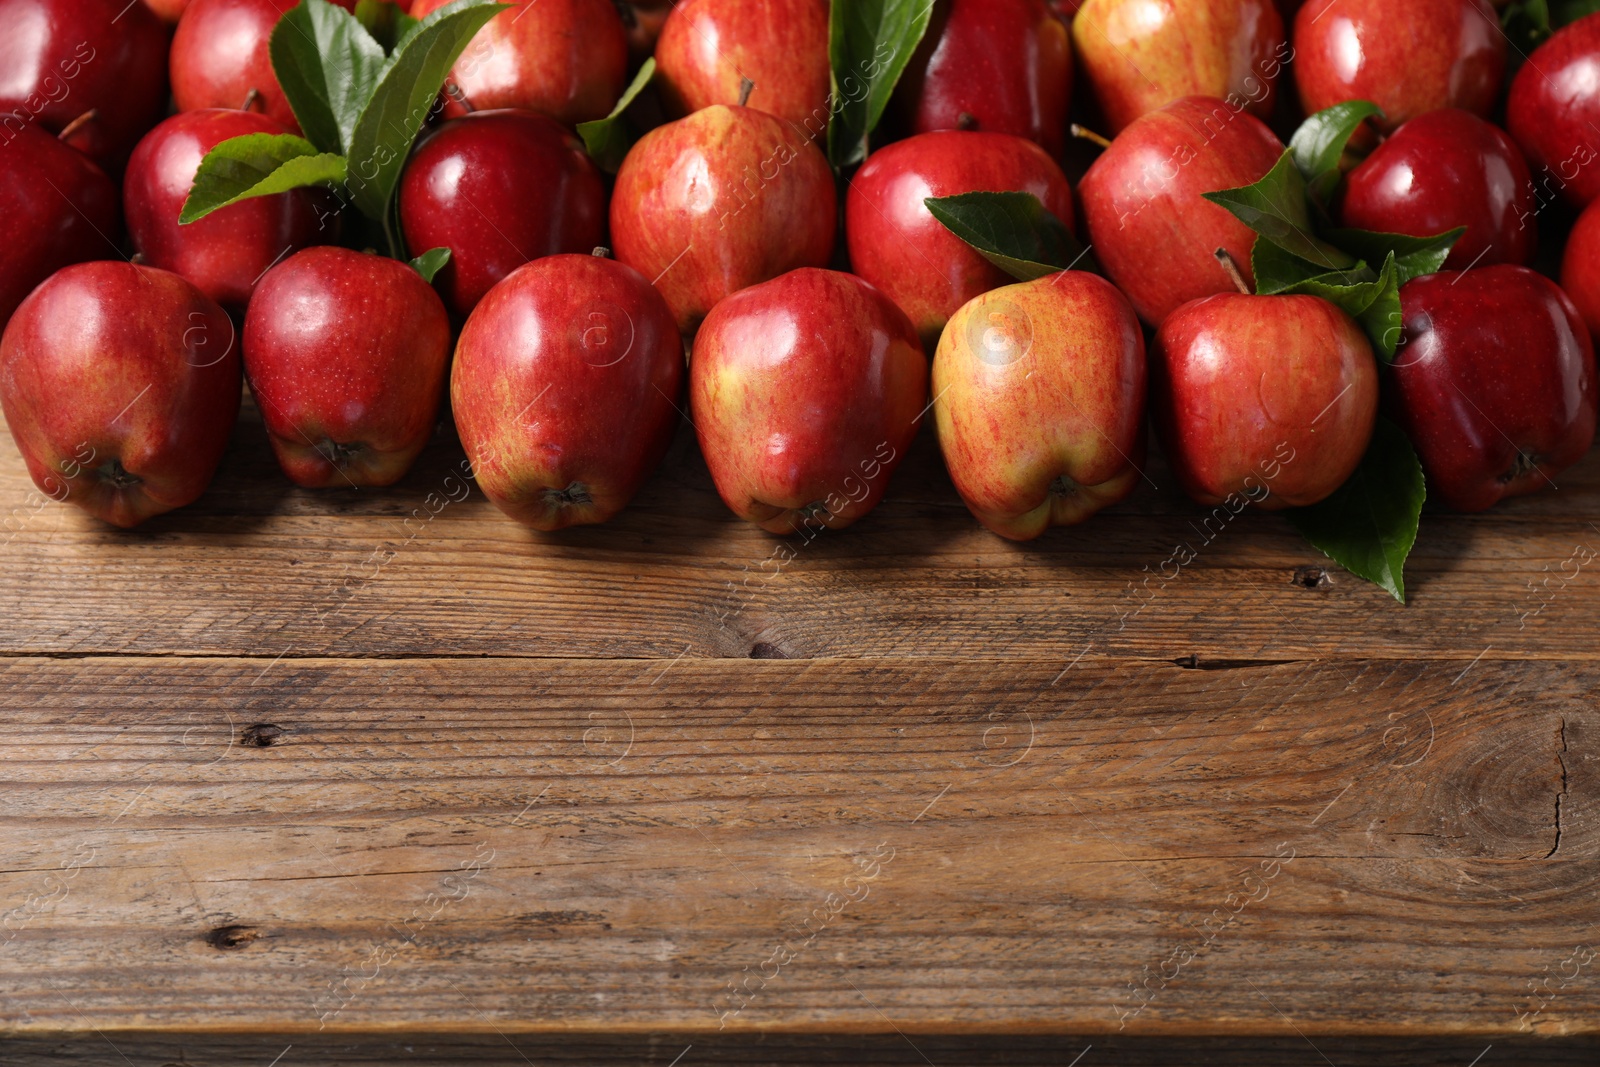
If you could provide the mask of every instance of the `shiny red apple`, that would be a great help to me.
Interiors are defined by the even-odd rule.
[[[776,534],[807,534],[849,526],[881,501],[890,477],[915,436],[927,404],[928,364],[910,320],[889,299],[855,275],[803,268],[735,294],[716,306],[696,337],[690,368],[690,412],[703,454],[722,500],[738,515]]]
[[[1126,298],[1107,281],[1090,273],[1070,271],[984,293],[961,308],[943,333],[933,364],[931,389],[940,445],[955,487],[970,510],[988,529],[1013,540],[1034,539],[1052,525],[1073,524],[1126,497],[1140,480],[1145,438],[1146,357],[1141,325]]]
[[[1124,130],[1090,168],[1078,189],[1093,253],[1148,325],[1157,326],[1175,309],[1189,300],[1234,289],[1213,253],[1224,247],[1250,278],[1248,266],[1256,235],[1224,208],[1203,199],[1203,193],[1250,185],[1266,174],[1279,160],[1284,148],[1268,128],[1246,110],[1212,98],[1188,97],[1145,115]]]
[[[434,279],[452,311],[463,319],[494,284],[528,260],[560,253],[589,253],[604,240],[607,207],[604,181],[579,139],[551,118],[532,112],[508,109],[476,113],[444,123],[422,139],[407,165],[399,189],[399,212],[407,246],[417,254],[439,246],[452,249],[452,259]]]
[[[501,12],[478,32],[451,69],[443,114],[458,118],[470,108],[480,110],[519,108],[540,112],[568,125],[606,117],[626,87],[629,45],[627,31],[612,0],[521,0],[510,10]],[[410,14],[420,20],[452,0],[415,0]]]
[[[478,484],[488,498],[518,522],[544,531],[609,520],[626,506],[660,462],[678,425],[677,401],[685,374],[682,343],[667,303],[638,271],[599,256],[559,255],[526,263],[493,288],[468,319],[458,343],[451,383],[453,416]]]
[[[118,261],[98,261],[67,266],[39,286],[18,308],[0,340],[0,398],[7,422],[36,487],[51,497],[73,503],[106,522],[126,527],[194,501],[204,492],[219,464],[241,404],[241,360],[234,327],[224,311],[190,283],[169,271]]]
[[[1553,486],[1560,472],[1586,455],[1595,434],[1597,398],[1594,353],[1590,334],[1572,301],[1549,279],[1522,266],[1501,265],[1458,273],[1444,272],[1412,280],[1401,291],[1405,338],[1391,367],[1387,401],[1415,446],[1426,475],[1429,495],[1458,511],[1478,512],[1503,499]]]
[[[852,180],[846,199],[846,231],[852,269],[896,303],[911,319],[928,349],[934,346],[949,317],[972,298],[1013,280],[933,218],[924,199],[980,191],[1032,193],[1070,229],[1074,218],[1072,191],[1062,170],[1040,146],[1021,137],[1001,133],[942,131],[918,135],[874,151]]]
[[[334,247],[317,247],[298,252],[267,272],[250,302],[243,332],[244,369],[281,468],[296,484],[312,488],[386,486],[402,478],[430,438],[438,418],[450,356],[450,331],[447,313],[437,293],[408,264],[381,256]]]
[[[56,134],[89,112],[90,117],[74,125],[67,141],[115,176],[138,139],[164,116],[167,103],[166,65],[168,32],[157,17],[140,3],[127,6],[126,0],[0,0],[0,143],[22,126],[34,122]]]
[[[1590,330],[1591,340],[1600,340],[1600,211],[1591,206],[1581,213],[1571,229],[1565,248],[1560,270],[1560,285],[1572,301]]]
[[[69,264],[121,254],[115,243],[121,232],[120,198],[115,184],[86,156],[33,125],[14,131],[0,148],[0,247],[6,251],[0,262],[0,328],[30,291],[56,271]]]
[[[1600,15],[1589,15],[1561,29],[1535,51],[1514,77],[1506,106],[1506,125],[1535,171],[1541,207],[1558,196],[1581,208],[1600,196]]]
[[[1040,0],[954,0],[935,9],[932,23],[903,75],[896,95],[908,112],[912,133],[959,129],[1011,134],[1033,140],[1059,159],[1065,143],[1073,74],[1071,41],[1062,21]]]
[[[1284,24],[1272,0],[1085,0],[1072,23],[1072,34],[1085,73],[1112,133],[1118,133],[1139,117],[1187,96],[1204,96],[1223,99],[1264,119],[1272,116],[1278,76],[1293,54],[1286,46]]]
[[[747,104],[800,127],[812,138],[825,131],[830,117],[829,2],[821,0],[679,0],[664,23],[655,52],[660,90],[671,114],[680,116],[714,104],[744,104],[742,85],[747,78],[753,85]]]
[[[178,220],[204,154],[221,141],[248,134],[288,132],[264,115],[237,110],[209,109],[182,113],[165,120],[142,140],[130,158],[123,191],[124,210],[133,244],[149,264],[181,274],[225,307],[241,312],[255,285],[270,266],[296,251],[319,241],[331,241],[337,234],[322,225],[317,192],[309,188],[241,201],[186,225]]]
[[[1498,97],[1505,74],[1507,46],[1494,10],[1486,0],[1306,0],[1296,15],[1293,34],[1294,70],[1302,107],[1309,114],[1348,100],[1370,100],[1382,109],[1384,116],[1374,122],[1388,132],[1424,113],[1446,107],[1460,108],[1481,116],[1487,115]]]
[[[617,259],[637,269],[663,293],[682,331],[690,334],[716,303],[734,292],[800,267],[827,265],[835,240],[837,204],[833,173],[825,157],[801,130],[754,108],[715,105],[649,132],[631,149],[618,173],[610,208],[610,226]]]
[[[1249,501],[1267,510],[1315,504],[1336,491],[1357,468],[1368,446],[1377,414],[1379,387],[1376,359],[1366,335],[1346,313],[1325,300],[1310,295],[1256,296],[1234,292],[1205,297],[1183,305],[1163,321],[1152,349],[1152,411],[1169,463],[1185,492],[1199,504],[1241,510]]]

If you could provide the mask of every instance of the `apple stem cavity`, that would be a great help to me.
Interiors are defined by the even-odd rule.
[[[91,108],[70,121],[58,134],[58,139],[64,142],[68,141],[72,135],[84,126],[98,118],[98,109]]]
[[[1250,295],[1251,289],[1237,263],[1228,251],[1224,248],[1218,248],[1214,253],[1216,258],[1234,285],[1241,294]]]
[[[970,131],[976,129],[979,124],[978,119],[970,113],[966,112],[961,112],[958,117],[957,122],[957,129],[965,131]]]
[[[256,87],[252,86],[248,91],[244,99],[239,108],[242,111],[252,111],[254,107],[260,100],[260,92]]]
[[[547,488],[544,492],[545,498],[550,505],[561,507],[580,505],[588,505],[593,502],[588,486],[578,482],[573,482],[564,489]]]
[[[746,77],[741,79],[740,92],[738,103],[740,107],[748,106],[748,101],[753,92],[755,85],[754,81]]]
[[[102,480],[118,490],[125,490],[141,483],[141,479],[127,471],[118,460],[113,459],[99,468],[98,473]]]
[[[1081,125],[1075,123],[1070,126],[1070,131],[1073,137],[1089,141],[1104,149],[1111,148],[1111,141],[1102,135]]]

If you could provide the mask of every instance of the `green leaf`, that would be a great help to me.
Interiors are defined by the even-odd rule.
[[[1559,26],[1565,26],[1582,18],[1600,11],[1600,0],[1566,0],[1558,5],[1555,15],[1555,23]]]
[[[368,217],[384,224],[393,251],[399,252],[400,242],[394,229],[389,208],[400,174],[420,127],[432,109],[450,69],[475,34],[496,14],[512,6],[485,0],[457,0],[431,13],[403,35],[382,71],[375,89],[354,125],[348,148],[348,184],[355,204]]]
[[[1088,255],[1064,224],[1046,209],[1034,194],[1023,192],[974,192],[939,198],[925,198],[925,206],[938,221],[993,264],[1020,281],[1029,281],[1078,265]]]
[[[1323,267],[1303,259],[1285,250],[1266,238],[1258,236],[1252,248],[1252,269],[1256,283],[1256,290],[1259,295],[1272,295],[1288,291],[1301,282],[1317,279],[1329,284],[1357,284],[1372,280],[1377,276],[1363,263],[1344,271],[1330,272]]]
[[[1326,500],[1311,506],[1284,512],[1310,543],[1354,575],[1376,583],[1404,604],[1404,564],[1416,540],[1421,509],[1426,494],[1423,471],[1411,443],[1400,429],[1380,416],[1362,462],[1348,481]]]
[[[384,50],[385,54],[392,53],[398,41],[414,26],[420,21],[403,12],[398,5],[384,0],[358,0],[354,12],[355,18]]]
[[[451,250],[447,247],[436,247],[410,260],[409,264],[423,279],[431,284],[437,272],[447,264],[451,257]]]
[[[1510,57],[1514,63],[1529,54],[1552,34],[1552,25],[1547,0],[1519,0],[1505,8],[1500,15],[1501,28],[1512,45]]]
[[[275,194],[306,186],[337,184],[345,180],[345,158],[333,153],[319,153],[315,145],[296,135],[258,133],[232,138],[219,143],[203,158],[180,214],[180,225],[193,222],[221,208],[244,199]]]
[[[578,124],[576,128],[586,147],[588,153],[604,171],[615,174],[631,146],[632,138],[622,115],[653,78],[656,68],[656,60],[652,57],[646,60],[630,85],[607,117]]]
[[[844,167],[866,159],[869,136],[877,126],[896,85],[927,30],[933,6],[930,0],[833,0],[830,18],[830,56],[833,86],[829,101],[832,118],[828,128],[828,156],[836,167]],[[821,130],[807,130],[813,136]]]
[[[351,13],[325,0],[304,0],[280,18],[270,37],[269,50],[275,74],[306,137],[324,152],[348,151],[352,129],[377,84],[386,57],[382,48]]]
[[[1430,237],[1422,237],[1349,229],[1328,231],[1325,235],[1328,240],[1339,247],[1370,262],[1380,262],[1393,254],[1399,275],[1399,284],[1403,285],[1415,278],[1441,270],[1453,247],[1465,231],[1465,227],[1459,227],[1448,232]]]
[[[1341,161],[1350,139],[1365,120],[1384,113],[1374,103],[1356,100],[1338,104],[1312,115],[1301,124],[1290,141],[1289,150],[1306,184],[1308,193],[1315,202],[1324,206],[1328,204],[1342,177]]]
[[[1356,265],[1357,259],[1317,237],[1309,212],[1305,181],[1295,163],[1292,151],[1286,150],[1272,169],[1257,182],[1249,186],[1203,194],[1205,198],[1225,207],[1249,227],[1290,253],[1327,271],[1348,269]]]
[[[1306,280],[1280,290],[1284,294],[1306,294],[1320,297],[1338,306],[1354,318],[1367,334],[1375,350],[1386,363],[1392,361],[1402,333],[1402,316],[1399,295],[1399,279],[1393,255],[1385,261],[1382,271],[1374,274],[1363,264],[1362,269],[1371,279],[1352,283],[1351,278],[1358,276],[1360,272],[1336,272]]]

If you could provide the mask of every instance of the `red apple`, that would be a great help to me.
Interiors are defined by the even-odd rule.
[[[1066,28],[1041,0],[955,0],[936,8],[932,24],[905,71],[896,95],[910,111],[910,129],[915,133],[958,129],[1010,134],[1028,138],[1059,159],[1064,147],[1072,83],[1072,48]]]
[[[1283,22],[1272,0],[1208,0],[1202,4],[1177,0],[1085,0],[1072,24],[1072,34],[1086,74],[1113,134],[1121,131],[1139,117],[1187,96],[1207,96],[1225,100],[1264,119],[1272,115],[1277,77],[1292,55],[1286,44]]]
[[[73,503],[99,518],[125,528],[193,501],[204,492],[219,464],[239,410],[241,395],[241,362],[233,326],[225,312],[190,283],[169,271],[121,262],[98,261],[67,266],[43,283],[18,308],[0,340],[0,398],[8,425],[37,488],[53,498]]]
[[[1264,124],[1243,109],[1212,98],[1192,97],[1168,105],[1137,120],[1122,132],[1086,173],[1079,191],[1093,251],[1113,282],[1124,291],[1145,323],[1156,326],[1181,304],[1203,296],[1232,291],[1232,283],[1212,253],[1224,247],[1250,278],[1248,263],[1256,235],[1227,210],[1202,198],[1203,193],[1250,185],[1266,174],[1279,160],[1284,147]]]
[[[955,487],[970,510],[990,531],[1015,540],[1032,540],[1052,525],[1074,524],[1129,495],[1141,476],[1137,465],[1144,455],[1145,351],[1141,326],[1129,302],[1108,282],[1093,274],[1071,271],[987,292],[958,310],[940,340],[932,371],[933,404],[941,448]]]
[[[1466,231],[1453,248],[1445,268],[1456,269],[1506,262],[1524,264],[1532,260],[1538,240],[1534,218],[1538,209],[1527,166],[1518,147],[1501,129],[1460,109],[1439,109],[1407,122],[1348,174],[1342,197],[1341,222],[1348,227],[1424,237],[1465,226]]]
[[[617,259],[639,270],[661,290],[682,331],[691,333],[716,303],[734,292],[800,267],[827,265],[834,247],[837,205],[833,171],[822,154],[801,130],[753,108],[714,105],[647,133],[629,152],[618,174],[610,209],[610,225]]]
[[[189,0],[143,0],[144,4],[164,22],[170,25],[174,25],[178,22],[188,5]]]
[[[126,0],[0,0],[0,115],[0,138],[8,139],[19,127],[35,121],[56,134],[90,111],[93,116],[74,126],[67,141],[115,175],[137,140],[165,114],[167,102],[166,60],[168,32],[157,17],[141,4],[125,7]]]
[[[494,287],[469,317],[459,340],[451,382],[451,399],[456,425],[477,481],[487,497],[515,520],[543,531],[607,521],[625,507],[660,462],[675,432],[684,368],[682,343],[666,301],[637,270],[597,256],[560,255],[539,259],[522,266]]]
[[[399,211],[406,244],[416,254],[435,247],[450,247],[453,257],[435,279],[452,311],[463,319],[494,284],[528,260],[559,253],[588,253],[604,241],[607,205],[603,178],[576,136],[551,118],[524,110],[481,111],[443,124],[422,139],[408,163],[399,189]]]
[[[1566,26],[1535,50],[1513,80],[1506,107],[1506,125],[1537,173],[1541,204],[1559,194],[1572,204],[1581,208],[1600,196],[1600,59],[1600,16],[1591,15]]]
[[[11,133],[9,142],[0,146],[0,245],[6,252],[0,263],[0,328],[28,293],[55,271],[67,265],[119,253],[115,243],[122,226],[117,188],[89,158],[32,125]]]
[[[457,97],[465,97],[474,110],[517,108],[537,111],[568,125],[606,117],[627,85],[628,33],[612,0],[519,0],[513,9],[501,12],[480,30],[451,69],[444,115],[457,118],[468,112]],[[415,0],[410,14],[419,20],[452,0]]]
[[[829,3],[821,0],[680,0],[665,21],[655,53],[658,65],[658,83],[670,113],[679,116],[716,104],[742,104],[742,83],[747,79],[753,84],[749,105],[800,127],[812,138],[825,131],[830,117]]]
[[[1591,340],[1600,339],[1600,211],[1591,206],[1581,213],[1568,236],[1560,271],[1560,284],[1579,311],[1590,332]]]
[[[630,60],[634,64],[640,63],[654,54],[661,33],[672,9],[671,0],[639,0],[622,4],[619,8],[627,32]]]
[[[307,188],[238,202],[185,226],[178,219],[204,154],[221,141],[247,134],[288,132],[263,115],[237,110],[211,109],[182,113],[165,120],[142,140],[130,158],[123,192],[124,209],[134,245],[150,265],[178,272],[223,306],[242,312],[256,283],[273,263],[301,248],[335,236],[320,227],[317,192]]]
[[[1001,133],[945,131],[917,135],[875,151],[853,178],[846,199],[846,231],[853,270],[895,302],[910,317],[927,347],[935,345],[947,321],[960,307],[979,294],[1007,284],[1012,278],[995,267],[933,217],[924,199],[980,191],[1015,191],[1032,193],[1069,228],[1073,225],[1072,191],[1061,169],[1039,145],[1023,138]]]
[[[249,305],[242,339],[245,371],[281,468],[296,483],[309,488],[387,486],[402,478],[429,439],[437,421],[450,357],[450,322],[439,296],[410,265],[381,256],[331,246],[301,250],[266,273]]]
[[[850,274],[803,268],[730,296],[711,312],[696,338],[690,368],[690,412],[703,454],[722,500],[738,515],[777,535],[849,526],[880,502],[890,477],[915,436],[927,401],[928,365],[912,324],[902,311],[869,284]]]
[[[1429,495],[1458,511],[1478,512],[1505,498],[1530,493],[1554,484],[1555,477],[1586,454],[1594,438],[1597,400],[1594,354],[1590,335],[1572,301],[1554,283],[1530,269],[1512,264],[1461,272],[1444,272],[1413,280],[1401,289],[1405,339],[1390,370],[1388,400],[1399,424],[1410,434],[1426,474]]]
[[[1449,106],[1486,116],[1498,97],[1506,68],[1506,41],[1492,7],[1484,0],[1306,0],[1296,16],[1293,35],[1295,76],[1303,109],[1309,114],[1348,100],[1374,101],[1385,113],[1375,124],[1388,132],[1424,113]]]
[[[269,53],[270,36],[280,17],[298,5],[299,0],[192,0],[180,19],[173,38],[169,60],[173,97],[180,112],[207,109],[240,109],[248,105],[294,133],[301,130],[273,71]],[[330,0],[347,9],[353,9],[355,0]]]
[[[1162,323],[1152,350],[1152,410],[1170,465],[1186,493],[1199,504],[1241,510],[1249,501],[1266,510],[1315,504],[1330,495],[1348,479],[1363,458],[1375,423],[1379,391],[1376,361],[1370,342],[1352,318],[1331,303],[1310,295],[1254,296],[1235,292],[1210,296],[1183,305]]]

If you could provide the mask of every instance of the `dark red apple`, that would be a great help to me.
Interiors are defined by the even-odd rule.
[[[654,54],[661,33],[672,9],[671,0],[635,0],[621,4],[619,8],[627,34],[631,63],[640,63]]]
[[[1413,280],[1401,289],[1405,333],[1389,376],[1388,401],[1400,425],[1409,433],[1426,474],[1429,494],[1457,511],[1478,512],[1505,498],[1538,491],[1587,453],[1595,433],[1597,399],[1594,354],[1589,332],[1572,301],[1554,283],[1530,269],[1512,264],[1461,272],[1444,272]]]
[[[242,339],[245,371],[281,468],[296,483],[310,488],[387,486],[402,478],[428,441],[437,422],[449,363],[451,335],[447,313],[437,293],[407,264],[379,255],[321,246],[298,252],[266,273],[249,305]]]
[[[1407,122],[1348,174],[1342,196],[1341,221],[1347,227],[1428,237],[1465,225],[1466,231],[1453,248],[1444,268],[1456,270],[1504,262],[1526,264],[1532,260],[1538,242],[1535,218],[1538,208],[1526,163],[1512,138],[1498,128],[1468,112],[1451,108],[1430,112]]]
[[[408,163],[399,190],[399,211],[406,244],[416,254],[438,246],[452,249],[452,258],[435,279],[453,313],[464,318],[494,284],[528,260],[554,254],[590,252],[604,240],[607,206],[603,178],[576,136],[551,118],[531,112],[510,109],[476,113],[444,123],[422,139]]]
[[[67,143],[89,155],[112,175],[118,173],[131,148],[165,113],[167,102],[166,63],[168,32],[157,17],[141,4],[127,5],[125,0],[0,0],[0,114],[0,140],[7,140],[20,127],[34,121],[55,134],[92,110],[92,117],[74,126]]]
[[[610,226],[617,259],[637,269],[663,293],[682,331],[690,334],[717,302],[734,292],[803,266],[826,266],[835,241],[837,203],[833,173],[825,157],[801,130],[754,108],[715,105],[647,133],[629,152],[618,174],[610,209]]]
[[[1283,23],[1272,0],[1085,0],[1072,23],[1072,36],[1090,85],[1113,134],[1121,131],[1139,117],[1186,96],[1208,96],[1226,100],[1267,120],[1273,113],[1277,78],[1292,55],[1286,44]]]
[[[55,271],[72,263],[121,254],[115,243],[121,232],[121,214],[117,186],[86,156],[33,125],[12,132],[8,143],[0,146],[0,247],[6,251],[0,262],[0,328],[28,293]]]
[[[97,261],[67,266],[39,286],[18,308],[0,340],[0,397],[7,423],[37,487],[51,497],[76,504],[100,519],[124,527],[195,501],[207,487],[221,459],[241,403],[241,360],[234,328],[226,313],[190,283],[169,271],[121,262]]]
[[[959,129],[1011,134],[1033,140],[1059,159],[1064,146],[1072,83],[1072,48],[1066,28],[1041,0],[952,0],[935,8],[932,24],[903,76],[896,95],[909,114],[912,133]]]
[[[1306,0],[1296,15],[1293,36],[1295,76],[1303,109],[1309,114],[1348,100],[1374,101],[1385,113],[1376,125],[1388,132],[1424,113],[1446,107],[1460,108],[1481,116],[1488,115],[1500,92],[1506,69],[1506,40],[1488,0]]]
[[[626,29],[612,0],[522,0],[498,15],[479,31],[452,68],[444,112],[447,117],[459,117],[467,112],[458,97],[465,97],[476,110],[519,108],[540,112],[568,125],[606,117],[626,87],[629,43]],[[419,20],[452,0],[415,0],[410,14]]]
[[[544,532],[608,520],[623,509],[661,461],[678,423],[677,401],[685,374],[682,343],[666,301],[637,270],[598,256],[559,255],[524,264],[493,288],[469,318],[459,339],[451,382],[451,399],[455,422],[478,484],[488,498],[517,521]]]
[[[1203,193],[1250,185],[1266,174],[1279,160],[1284,148],[1269,129],[1245,109],[1212,98],[1190,97],[1143,116],[1122,132],[1086,173],[1079,191],[1093,251],[1113,282],[1125,292],[1146,324],[1157,326],[1181,304],[1203,296],[1232,291],[1233,284],[1212,253],[1224,247],[1249,277],[1250,254],[1257,236],[1226,209],[1203,199]]]
[[[1578,309],[1589,329],[1592,341],[1600,339],[1600,211],[1591,206],[1581,213],[1568,236],[1560,271],[1560,285]]]
[[[909,319],[883,294],[852,274],[803,268],[735,294],[716,306],[696,337],[690,368],[690,412],[703,454],[722,500],[738,515],[775,534],[813,534],[821,528],[842,529],[866,514],[882,499],[890,477],[915,436],[927,404],[928,362]]]
[[[1600,195],[1600,94],[1600,15],[1591,15],[1566,26],[1535,50],[1513,80],[1506,107],[1506,124],[1536,173],[1541,204],[1559,195],[1578,208],[1587,205]]]
[[[337,235],[320,225],[317,192],[306,188],[238,202],[185,226],[178,219],[203,156],[216,144],[236,136],[258,133],[286,133],[284,128],[265,116],[239,110],[209,109],[182,113],[165,120],[142,140],[130,158],[124,189],[124,210],[133,244],[149,264],[181,274],[222,305],[241,312],[254,287],[266,270],[285,256],[314,243],[331,240]]]
[[[829,3],[825,0],[680,0],[667,18],[657,45],[658,83],[669,111],[677,117],[716,104],[741,105],[744,80],[754,83],[747,104],[802,128],[813,138],[825,130],[830,118]]]
[[[1356,469],[1368,447],[1377,413],[1379,389],[1376,360],[1368,339],[1356,322],[1333,304],[1310,295],[1258,296],[1234,292],[1202,298],[1183,305],[1163,321],[1152,350],[1152,412],[1170,464],[1185,492],[1199,504],[1241,510],[1248,501],[1269,510],[1314,504],[1336,491]]]
[[[919,135],[887,146],[873,153],[852,180],[846,199],[846,230],[852,269],[891,299],[910,317],[925,345],[932,348],[950,317],[970,299],[1014,280],[953,234],[927,210],[924,199],[980,191],[1015,191],[1032,193],[1069,228],[1073,225],[1073,193],[1060,167],[1037,143],[1004,133],[942,131]]]

